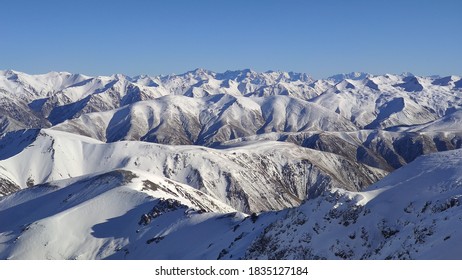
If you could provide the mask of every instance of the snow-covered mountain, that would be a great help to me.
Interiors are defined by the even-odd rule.
[[[353,190],[360,190],[384,176],[387,172],[361,164],[331,153],[325,153],[305,148],[289,143],[261,141],[217,150],[198,146],[179,146],[163,145],[134,141],[106,143],[90,138],[69,133],[46,129],[39,131],[24,131],[22,135],[7,135],[0,140],[7,149],[0,149],[0,158],[4,158],[0,163],[0,177],[8,183],[2,192],[55,181],[82,176],[96,172],[101,173],[119,169],[139,170],[174,180],[191,186],[241,211],[249,213],[271,210],[278,210],[299,205],[304,198],[314,196],[328,188],[337,187]],[[13,146],[19,142],[20,146]]]
[[[332,189],[313,199],[305,200],[301,206],[285,210],[248,216],[238,212],[220,214],[232,210],[204,194],[187,187],[151,175],[122,170],[79,178],[52,182],[17,192],[0,200],[0,257],[10,259],[84,259],[93,258],[126,259],[461,259],[461,201],[462,153],[460,149],[422,157],[383,179],[362,192],[350,192],[339,189]]]
[[[351,122],[339,115],[321,106],[302,100],[285,96],[259,97],[246,97],[223,94],[205,97],[195,98],[183,96],[166,96],[152,100],[140,102],[113,110],[88,114],[64,122],[53,127],[53,129],[71,132],[88,136],[107,142],[111,142],[123,140],[139,140],[158,143],[171,144],[192,144],[209,146],[214,143],[218,143],[237,138],[270,132],[327,131],[354,131],[358,129]]]
[[[359,72],[336,75],[316,81],[307,74],[276,71],[260,73],[248,69],[221,73],[198,69],[178,75],[129,77],[121,74],[95,77],[64,72],[31,75],[12,70],[0,71],[0,259],[38,259],[151,258],[212,259],[307,258],[311,259],[462,258],[458,252],[460,183],[462,179],[460,164],[462,141],[462,78],[458,76],[375,75]]]
[[[421,125],[414,126],[406,129],[408,130],[406,131],[427,132],[460,132],[462,125],[462,108],[449,113],[442,117],[434,121]]]
[[[95,174],[47,183],[30,188],[25,191],[20,191],[6,197],[1,201],[0,214],[2,222],[0,226],[1,251],[2,259],[8,258],[47,259],[78,258],[103,258],[129,243],[129,240],[121,240],[117,237],[101,238],[123,228],[122,224],[131,218],[119,218],[124,215],[138,215],[138,224],[149,223],[151,219],[174,210],[180,210],[186,215],[193,215],[199,213],[217,213],[236,212],[233,208],[216,200],[197,190],[170,180],[150,174],[119,169],[107,173]],[[29,214],[18,216],[16,212],[20,207]],[[28,232],[32,238],[25,237]],[[36,238],[40,239],[44,242],[37,242]],[[144,216],[142,210],[149,214]],[[158,205],[164,205],[163,209]],[[14,248],[9,244],[14,244]]]
[[[146,76],[129,77],[121,75],[90,77],[85,75],[56,72],[40,75],[30,75],[15,71],[0,71],[0,91],[3,108],[9,108],[2,113],[3,117],[23,124],[23,128],[44,128],[94,112],[104,112],[145,100],[153,100],[165,95],[176,95],[199,98],[214,96],[230,96],[236,98],[240,104],[282,102],[295,104],[288,107],[301,106],[307,110],[318,104],[354,123],[357,128],[379,129],[397,126],[421,124],[435,120],[461,107],[460,94],[462,90],[462,80],[459,76],[437,77],[422,77],[403,75],[373,75],[362,73],[355,73],[336,75],[324,80],[314,80],[305,74],[281,72],[272,72],[258,73],[251,70],[231,71],[216,73],[201,69],[197,69],[184,74],[152,77]],[[200,111],[212,110],[216,102],[202,102]],[[16,130],[15,124],[10,127],[3,125],[2,132]],[[301,100],[308,101],[309,105],[304,105]],[[260,102],[256,101],[255,97],[261,97]],[[282,96],[286,96],[286,101],[282,101]],[[252,98],[246,102],[244,97]],[[267,121],[268,116],[262,121]]]
[[[260,141],[264,140],[290,142],[305,147],[317,150],[336,154],[346,158],[352,161],[357,161],[366,165],[388,171],[392,171],[412,161],[421,155],[441,151],[457,149],[462,148],[462,132],[456,123],[443,121],[448,118],[446,117],[441,121],[435,121],[435,125],[440,124],[450,125],[455,128],[442,131],[439,127],[435,127],[435,131],[431,131],[432,126],[425,131],[412,131],[414,130],[421,129],[421,125],[407,127],[405,131],[367,130],[361,130],[350,132],[322,131],[311,131],[291,133],[269,133],[250,136],[228,141],[221,145],[225,146],[248,141]]]

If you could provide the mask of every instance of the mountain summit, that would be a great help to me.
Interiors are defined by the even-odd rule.
[[[248,69],[218,73],[201,68],[178,75],[129,77],[121,74],[95,77],[61,72],[33,75],[11,70],[0,72],[0,258],[7,259],[404,259],[462,259],[460,244],[460,149],[462,145],[462,78],[457,76],[375,75],[357,72],[316,80],[303,73],[272,71],[261,73]]]

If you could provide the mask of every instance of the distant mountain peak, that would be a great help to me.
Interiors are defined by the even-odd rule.
[[[405,72],[401,73],[401,76],[404,77],[415,77],[415,75],[413,73],[409,72]]]
[[[352,72],[348,73],[343,73],[334,75],[327,78],[329,80],[331,80],[337,83],[341,82],[341,81],[346,79],[355,80],[361,80],[366,78],[370,76],[370,74],[363,72]]]

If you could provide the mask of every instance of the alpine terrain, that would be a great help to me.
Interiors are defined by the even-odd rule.
[[[409,73],[376,75],[361,73],[340,74],[324,79],[316,80],[303,73],[269,71],[260,73],[248,69],[218,73],[201,69],[178,75],[128,77],[122,74],[95,77],[61,72],[33,75],[11,70],[0,71],[0,259],[462,259],[462,91],[462,76],[415,76]]]

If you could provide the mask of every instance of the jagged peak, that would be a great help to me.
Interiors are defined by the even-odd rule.
[[[409,72],[402,72],[400,75],[400,76],[405,77],[415,77],[415,75],[413,73]]]
[[[120,81],[126,80],[130,81],[133,79],[129,76],[124,74],[120,74],[121,73],[117,74],[114,74],[109,77],[116,80],[122,80]]]
[[[363,72],[352,72],[348,73],[343,73],[334,75],[327,78],[328,80],[332,80],[338,83],[343,80],[347,79],[354,80],[362,80],[370,76],[370,74]]]
[[[212,71],[202,68],[196,68],[196,69],[189,71],[188,71],[183,74],[179,75],[180,76],[190,75],[199,76],[213,76],[215,73]]]

